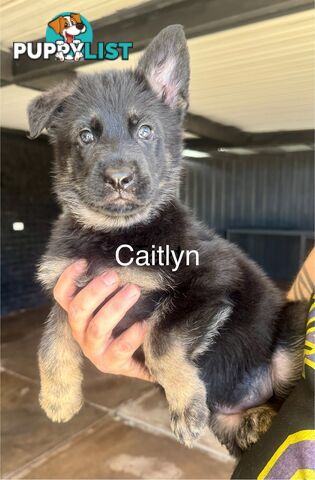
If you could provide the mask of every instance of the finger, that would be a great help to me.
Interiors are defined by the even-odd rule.
[[[131,357],[135,352],[143,343],[146,331],[145,323],[141,322],[137,322],[130,327],[119,336],[110,343],[106,350],[104,355],[109,362],[123,362],[127,359]]]
[[[89,324],[86,333],[86,341],[93,350],[94,351],[104,350],[114,328],[124,316],[127,312],[137,301],[140,295],[140,289],[135,285],[127,284],[99,310]]]
[[[55,299],[59,305],[67,311],[70,303],[76,291],[76,280],[83,274],[86,269],[87,263],[85,260],[79,260],[66,268],[59,278],[54,288],[53,294]]]
[[[119,284],[119,278],[116,272],[112,271],[109,271],[94,279],[74,297],[73,301],[70,303],[68,312],[69,314],[69,320],[71,327],[75,333],[82,335],[85,331],[91,318],[93,317],[94,312],[106,298],[116,290]]]
[[[120,374],[126,375],[150,381],[154,381],[153,378],[148,371],[145,366],[135,360],[132,356],[143,343],[148,325],[144,322],[138,322],[130,327],[129,329],[124,332],[116,339],[112,341],[105,353],[103,360],[105,364],[116,365]]]

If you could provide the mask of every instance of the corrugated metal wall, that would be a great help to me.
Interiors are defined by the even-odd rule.
[[[314,224],[314,167],[313,152],[297,152],[290,154],[262,154],[238,156],[221,153],[214,154],[211,159],[185,161],[184,181],[182,191],[182,197],[185,203],[192,207],[199,218],[203,220],[210,226],[224,231],[230,228],[248,227],[259,228],[309,230],[313,230]]]
[[[301,262],[299,232],[304,231],[312,232],[314,228],[314,167],[313,152],[304,152],[269,154],[260,154],[239,156],[217,152],[209,159],[185,161],[184,180],[181,193],[184,202],[191,207],[199,219],[203,220],[207,225],[224,235],[231,229],[263,229],[268,231],[293,230],[297,232],[297,237],[286,235],[283,231],[277,236],[270,237],[267,232],[252,236],[247,232],[230,235],[231,239],[236,242],[264,267],[274,278],[290,281],[296,272]],[[311,242],[307,240],[305,251],[310,249]],[[274,263],[270,258],[278,258],[280,262]]]
[[[59,209],[51,192],[51,177],[50,173],[53,156],[52,150],[43,138],[33,142],[28,141],[25,133],[20,133],[12,131],[1,131],[1,147],[3,158],[1,181],[2,219],[2,233],[1,252],[2,256],[1,269],[1,313],[5,314],[26,308],[36,307],[48,301],[35,277],[35,269],[40,257],[45,250],[53,220],[57,217]],[[14,222],[23,222],[25,228],[21,231],[15,231],[13,227]]]

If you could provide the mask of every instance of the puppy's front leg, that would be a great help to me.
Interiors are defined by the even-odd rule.
[[[50,419],[55,422],[66,422],[72,418],[81,408],[83,401],[81,386],[82,381],[81,362],[82,358],[80,349],[72,336],[64,310],[56,304],[51,311],[46,324],[40,344],[38,356],[41,382],[40,400],[40,404]]]
[[[193,443],[201,434],[208,421],[209,412],[206,401],[206,388],[199,376],[198,368],[194,364],[188,357],[185,347],[185,343],[180,341],[173,332],[167,333],[159,330],[158,325],[153,324],[146,337],[144,344],[144,348],[146,364],[151,373],[163,387],[169,404],[171,423],[171,427],[177,439],[188,447],[192,447]]]

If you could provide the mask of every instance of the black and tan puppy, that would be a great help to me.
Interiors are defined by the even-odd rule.
[[[304,309],[296,304],[287,304],[284,297],[258,267],[236,247],[200,226],[179,202],[177,196],[181,165],[183,118],[188,105],[189,59],[183,28],[175,25],[164,29],[147,48],[135,71],[111,71],[104,74],[81,76],[74,82],[64,84],[36,98],[29,107],[30,136],[35,139],[45,127],[55,148],[54,187],[63,211],[54,227],[46,254],[40,264],[39,277],[47,291],[51,292],[61,272],[74,260],[85,258],[89,269],[77,288],[82,287],[93,277],[109,269],[116,269],[123,283],[132,282],[140,285],[142,293],[140,300],[126,316],[115,333],[119,333],[135,321],[147,319],[149,327],[144,346],[145,363],[152,374],[163,387],[169,404],[172,429],[179,440],[189,446],[198,438],[206,425],[210,425],[217,436],[235,454],[247,449],[269,426],[275,411],[268,400],[284,398],[300,376],[301,370],[304,329]],[[65,312],[55,304],[48,319],[39,350],[41,385],[40,402],[48,417],[57,422],[67,422],[82,406],[81,380],[81,353],[70,332]],[[198,251],[199,263],[181,264],[175,272],[173,265],[138,266],[134,263],[122,268],[116,261],[116,252],[120,245],[129,245],[135,250],[156,247]]]

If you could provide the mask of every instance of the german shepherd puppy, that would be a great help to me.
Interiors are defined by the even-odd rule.
[[[177,24],[163,29],[146,49],[135,71],[111,71],[101,74],[80,76],[74,81],[60,85],[36,98],[29,107],[30,138],[36,138],[46,127],[55,151],[54,187],[63,212],[55,223],[47,251],[41,261],[38,276],[46,290],[51,293],[58,278],[66,266],[78,259],[86,259],[88,263],[86,275],[81,280],[78,289],[105,270],[114,269],[120,274],[122,283],[131,282],[138,284],[143,292],[140,299],[115,330],[115,336],[136,321],[147,319],[149,326],[143,348],[146,367],[165,391],[169,405],[172,430],[179,441],[190,447],[208,424],[218,438],[235,456],[247,449],[269,428],[275,409],[269,402],[270,398],[283,399],[301,376],[305,310],[298,304],[288,304],[284,296],[254,263],[235,246],[198,224],[180,203],[177,197],[181,168],[183,118],[188,106],[189,58],[183,28]],[[70,332],[65,311],[55,304],[45,327],[39,350],[39,362],[41,381],[40,404],[50,419],[57,422],[67,422],[78,412],[82,404],[81,381],[81,353]],[[116,262],[115,251],[123,244],[131,245],[135,252],[144,246],[150,249],[152,245],[199,252],[199,265],[182,265],[176,270],[167,265],[122,267]]]

